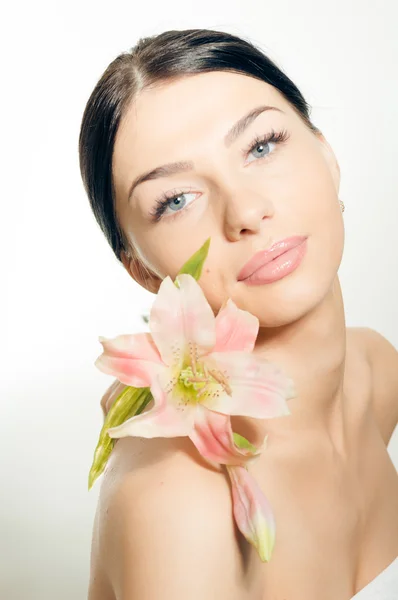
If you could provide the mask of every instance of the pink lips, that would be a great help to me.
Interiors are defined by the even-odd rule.
[[[307,236],[291,236],[293,237],[286,238],[272,245],[269,249],[260,251],[255,254],[244,266],[239,273],[238,277],[238,281],[244,280],[254,273],[256,270],[270,262],[282,254],[303,243],[307,238]]]

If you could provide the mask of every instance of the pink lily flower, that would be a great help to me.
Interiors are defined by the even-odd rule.
[[[237,307],[230,298],[215,317],[200,286],[190,274],[179,274],[177,278],[178,288],[169,276],[163,280],[153,303],[149,320],[150,333],[124,334],[111,339],[99,337],[104,352],[94,363],[99,369],[129,386],[150,388],[154,401],[154,408],[132,417],[116,427],[108,429],[109,437],[116,438],[128,436],[153,437],[168,437],[189,436],[203,457],[212,465],[227,464],[233,490],[234,514],[238,526],[247,539],[258,548],[263,561],[269,559],[275,536],[275,525],[270,506],[245,466],[262,451],[249,444],[243,448],[235,443],[230,421],[231,414],[261,419],[291,414],[286,401],[296,394],[293,382],[274,364],[252,354],[260,325],[257,317]]]

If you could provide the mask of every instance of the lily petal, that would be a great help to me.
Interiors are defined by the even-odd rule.
[[[99,336],[99,340],[103,347],[104,351],[116,356],[145,360],[162,363],[161,357],[152,337],[149,333],[139,333],[135,334],[125,334],[119,335],[113,338],[107,338],[103,336]]]
[[[232,395],[228,395],[226,391],[220,389],[218,394],[203,395],[202,404],[212,410],[228,415],[238,415],[256,418],[271,418],[291,414],[287,404],[286,400],[294,397],[296,393],[292,379],[288,378],[279,367],[263,358],[243,352],[213,352],[205,359],[210,369],[220,370],[225,377],[232,391]]]
[[[238,308],[234,302],[229,298],[226,303],[219,311],[215,319],[216,333],[216,343],[213,352],[234,351],[239,351],[252,352],[258,334],[259,326],[259,319],[247,311]]]
[[[233,511],[236,523],[239,529],[246,539],[250,543],[256,548],[262,561],[267,562],[270,560],[275,542],[275,519],[269,502],[254,478],[249,472],[246,467],[238,466],[226,466],[231,481],[232,487]]]
[[[179,289],[168,275],[163,281],[153,303],[149,320],[149,325],[152,336],[163,360],[167,365],[176,364],[182,365],[186,354],[189,350],[189,345],[197,347],[198,356],[208,353],[214,346],[216,341],[215,330],[215,316],[200,286],[192,276],[187,274],[181,274],[176,277],[180,287]]]
[[[197,408],[194,425],[192,430],[189,436],[201,455],[212,463],[239,465],[243,465],[249,460],[261,453],[262,447],[253,452],[247,448],[240,448],[235,444],[229,416],[209,410],[205,407],[199,404]]]
[[[114,376],[122,383],[135,387],[150,387],[152,382],[156,377],[160,373],[167,369],[155,351],[150,349],[149,345],[144,340],[143,353],[144,359],[136,358],[138,351],[137,344],[140,342],[125,339],[133,336],[123,335],[113,339],[100,340],[104,350],[94,363],[97,368],[103,372]],[[132,350],[130,355],[129,346],[130,342]]]
[[[116,427],[110,428],[106,431],[111,438],[120,438],[130,436],[135,436],[147,438],[160,437],[177,437],[188,436],[192,429],[195,418],[196,406],[192,405],[180,406],[177,408],[172,404],[167,402],[167,398],[166,394],[162,389],[158,380],[153,382],[151,390],[154,400],[154,408],[148,411],[132,417]]]

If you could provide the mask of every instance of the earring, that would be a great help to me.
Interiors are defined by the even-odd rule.
[[[344,202],[341,200],[339,200],[342,213],[343,211],[344,213],[345,207]]]

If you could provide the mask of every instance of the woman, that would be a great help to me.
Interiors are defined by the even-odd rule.
[[[383,598],[398,597],[398,478],[386,447],[397,422],[398,352],[383,336],[367,327],[347,328],[338,273],[344,246],[343,202],[339,201],[340,169],[332,148],[309,118],[309,106],[291,80],[253,44],[230,34],[209,30],[170,31],[140,41],[134,49],[117,57],[104,72],[86,105],[79,140],[81,173],[92,209],[115,254],[134,280],[155,294],[166,275],[174,279],[182,264],[211,236],[209,255],[199,282],[215,314],[227,298],[259,318],[260,328],[254,352],[281,366],[295,382],[297,396],[289,401],[290,416],[266,420],[232,417],[232,427],[258,446],[268,433],[267,449],[249,468],[271,503],[278,528],[271,562],[263,563],[235,526],[228,478],[204,464],[189,438],[121,438],[115,446],[103,478],[93,534],[89,600],[134,599],[232,599],[347,600],[362,589],[358,599],[370,598],[375,585],[383,584]],[[267,269],[257,272],[257,279],[248,279],[242,268],[256,254],[287,238],[298,244],[270,277]],[[115,381],[102,400],[105,412],[124,386]]]

